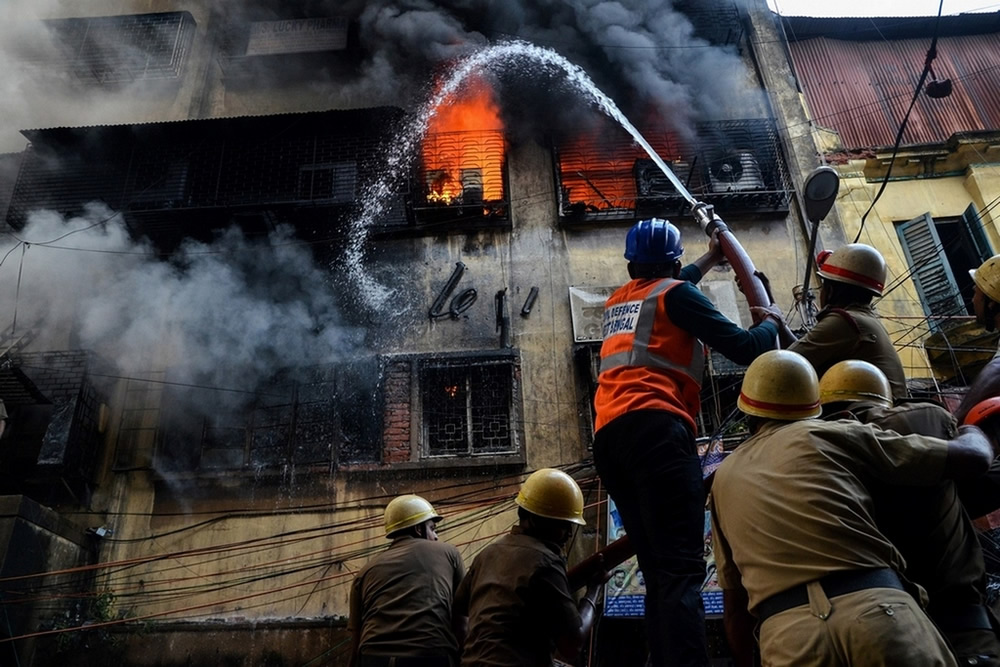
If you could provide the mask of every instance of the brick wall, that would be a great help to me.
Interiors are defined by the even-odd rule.
[[[411,388],[412,374],[410,361],[396,361],[388,364],[385,369],[384,383],[385,411],[383,434],[383,463],[388,464],[409,461],[411,457]]]

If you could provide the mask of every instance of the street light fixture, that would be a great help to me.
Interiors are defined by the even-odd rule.
[[[803,285],[802,295],[808,306],[809,294],[809,285],[818,234],[819,224],[830,211],[835,201],[839,188],[839,176],[835,169],[825,165],[816,168],[807,176],[803,189],[806,216],[812,224],[810,246],[807,258],[807,265]]]

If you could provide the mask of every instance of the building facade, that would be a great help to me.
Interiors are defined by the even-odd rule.
[[[20,95],[5,102],[18,131],[0,136],[0,203],[7,229],[1,297],[8,313],[0,385],[9,415],[1,492],[45,505],[84,532],[52,565],[17,573],[22,599],[4,601],[14,620],[0,649],[26,665],[83,653],[128,664],[346,664],[344,620],[351,577],[382,544],[381,509],[397,493],[422,493],[445,517],[441,538],[458,544],[467,560],[516,521],[511,498],[526,473],[556,465],[578,477],[587,493],[589,526],[575,539],[570,561],[596,550],[606,537],[603,498],[589,461],[601,307],[610,290],[625,282],[624,234],[638,218],[669,217],[683,229],[689,259],[699,256],[708,241],[689,216],[689,207],[627,129],[597,109],[605,90],[695,197],[714,205],[781,296],[800,282],[808,240],[795,187],[817,160],[788,148],[788,121],[774,102],[758,37],[777,25],[765,8],[675,3],[669,32],[642,6],[636,44],[575,18],[577,40],[544,42],[543,17],[516,34],[535,44],[511,42],[508,19],[497,7],[476,18],[442,4],[430,13],[364,3],[239,4],[103,1],[24,9],[4,43]],[[712,354],[704,388],[700,435],[720,437],[731,428],[742,369]],[[725,265],[706,275],[700,286],[729,317],[748,327],[751,319]]]

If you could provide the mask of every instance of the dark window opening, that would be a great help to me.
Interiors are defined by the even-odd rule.
[[[155,466],[159,471],[272,470],[289,466],[332,466],[341,461],[376,461],[378,456],[380,421],[376,404],[377,376],[374,360],[345,365],[317,367],[293,375],[288,372],[261,386],[250,395],[198,387],[165,385],[161,391]]]
[[[421,390],[423,433],[426,453],[431,456],[457,456],[514,453],[517,449],[512,420],[513,392],[514,388],[513,363],[509,360],[484,361],[426,362],[421,365],[419,379]]]
[[[960,322],[949,318],[974,315],[972,304],[973,284],[968,270],[976,268],[994,253],[982,227],[982,223],[973,204],[960,217],[935,219],[926,214],[897,225],[897,232],[911,271],[911,277],[917,289],[923,308],[929,319],[929,327],[935,331],[956,326]]]

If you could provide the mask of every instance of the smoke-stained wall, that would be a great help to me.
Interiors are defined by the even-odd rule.
[[[151,620],[340,618],[347,611],[347,583],[382,541],[380,509],[395,493],[417,492],[442,503],[445,539],[460,543],[467,559],[513,522],[511,501],[523,470],[582,462],[589,456],[589,396],[578,387],[568,290],[571,285],[609,287],[627,280],[622,245],[628,219],[570,227],[560,223],[550,137],[576,131],[598,113],[549,71],[540,75],[527,64],[496,79],[508,142],[509,222],[475,229],[429,225],[418,232],[366,236],[362,267],[326,261],[284,227],[260,237],[223,226],[213,240],[189,240],[167,254],[132,233],[118,212],[96,202],[78,217],[38,211],[0,247],[0,313],[17,311],[19,322],[37,324],[39,346],[92,348],[116,366],[120,378],[108,429],[105,481],[93,509],[107,512],[115,533],[102,544],[104,561],[151,558],[104,583],[136,593],[121,611]],[[188,11],[197,26],[179,81],[105,85],[57,79],[64,87],[43,85],[15,66],[0,87],[33,86],[22,102],[6,94],[0,103],[18,128],[168,121],[390,104],[414,111],[435,88],[450,61],[488,43],[516,38],[552,48],[579,65],[636,121],[658,117],[680,134],[704,119],[767,117],[766,101],[737,46],[714,46],[696,35],[694,25],[670,2],[482,2],[300,3],[125,2],[14,4],[19,16],[48,19],[162,11]],[[149,377],[181,387],[170,395],[193,414],[218,412],[188,386],[221,388],[232,403],[257,393],[277,368],[304,368],[359,359],[511,352],[518,354],[517,426],[524,451],[501,464],[432,462],[423,458],[419,416],[405,412],[406,394],[419,392],[397,376],[401,406],[377,432],[406,433],[412,440],[389,453],[398,466],[340,461],[324,470],[254,467],[205,475],[161,468],[151,460],[122,459],[128,384]],[[249,25],[285,19],[349,16],[345,48],[321,54],[247,55]],[[788,294],[795,278],[786,268],[798,259],[781,214],[730,220],[731,226],[780,294]],[[467,267],[456,293],[474,288],[477,300],[457,317],[430,318],[428,311],[459,261]],[[388,291],[377,307],[357,296],[351,271],[360,271]],[[681,215],[690,260],[700,255],[706,239]],[[495,296],[503,292],[510,329],[507,349],[498,327]],[[23,61],[31,32],[0,46],[16,62]],[[161,554],[185,554],[176,571],[164,572]],[[518,314],[528,295],[537,286],[537,298],[528,316]],[[576,552],[592,550],[596,535],[580,535]],[[707,278],[728,285],[732,275],[724,267]],[[223,555],[186,555],[218,546]],[[161,410],[165,388],[151,406]],[[591,485],[587,502],[599,500]]]

